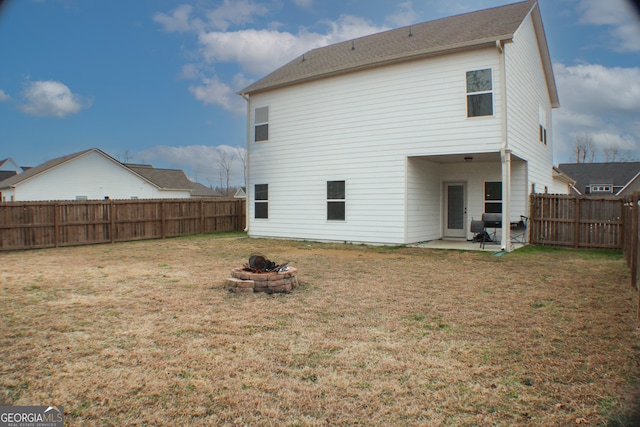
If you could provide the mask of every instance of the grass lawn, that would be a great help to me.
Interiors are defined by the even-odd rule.
[[[6,253],[0,253],[0,405],[64,405],[68,426],[164,425],[169,426],[235,425],[266,426],[505,426],[636,425],[640,353],[636,292],[630,285],[630,274],[620,253],[527,248],[499,257],[486,253],[251,239],[236,234]],[[301,286],[289,294],[230,294],[223,289],[231,268],[240,266],[255,252],[296,267]]]

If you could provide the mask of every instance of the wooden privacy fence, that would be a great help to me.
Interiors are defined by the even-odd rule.
[[[193,234],[244,230],[245,224],[245,201],[240,199],[157,199],[151,200],[60,201],[40,202],[16,202],[0,203],[0,250],[11,250],[105,243],[172,237]]]
[[[562,246],[580,248],[593,248],[622,249],[624,233],[622,213],[624,203],[622,199],[610,197],[579,196],[550,194],[531,194],[530,242],[534,244]]]
[[[565,246],[579,248],[593,248],[622,249],[631,272],[632,285],[640,291],[639,283],[640,277],[639,265],[640,261],[640,191],[622,198],[606,197],[535,194],[531,194],[530,242],[534,244]],[[640,304],[638,314],[640,319]]]

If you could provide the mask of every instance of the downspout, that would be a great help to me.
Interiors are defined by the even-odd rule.
[[[502,250],[511,251],[510,240],[510,215],[511,193],[511,151],[508,146],[507,124],[508,120],[507,99],[506,66],[505,50],[501,40],[496,40],[495,44],[501,57],[501,80],[503,103],[502,136],[502,147],[500,151],[502,175],[502,192],[503,196],[502,211],[502,219],[501,246]]]
[[[246,164],[245,181],[245,226],[244,230],[248,235],[249,231],[249,211],[250,189],[249,183],[250,167],[250,132],[251,128],[250,123],[250,96],[244,93],[239,93],[242,97],[247,103],[247,118],[246,141],[246,151],[247,149],[245,164]]]

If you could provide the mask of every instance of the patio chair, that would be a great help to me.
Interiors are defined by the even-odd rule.
[[[474,233],[473,242],[480,242],[480,248],[484,248],[485,242],[491,241],[486,230],[485,226],[484,221],[478,220],[473,220],[472,218],[471,225],[471,232]]]
[[[526,244],[527,239],[528,217],[520,214],[520,221],[516,223],[511,223],[511,242],[514,243]]]

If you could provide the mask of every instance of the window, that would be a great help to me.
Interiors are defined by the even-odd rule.
[[[345,221],[345,181],[327,181],[327,220]]]
[[[256,184],[255,187],[254,217],[257,219],[268,219],[268,184]]]
[[[86,201],[88,200],[88,196],[84,195],[77,195],[75,198],[76,201]]]
[[[502,213],[502,182],[485,182],[485,206],[484,213]]]
[[[602,192],[611,193],[612,191],[612,187],[609,185],[590,185],[590,192],[593,193],[598,192]]]
[[[491,69],[484,69],[482,70],[470,71],[466,73],[467,99],[467,117],[472,117],[489,116],[493,115],[493,103],[492,80],[492,74]]]
[[[257,108],[255,110],[255,142],[263,141],[267,141],[269,137],[268,125],[269,117],[269,106]]]
[[[542,107],[541,105],[539,108],[539,141],[545,145],[547,145],[547,125],[546,114]]]

